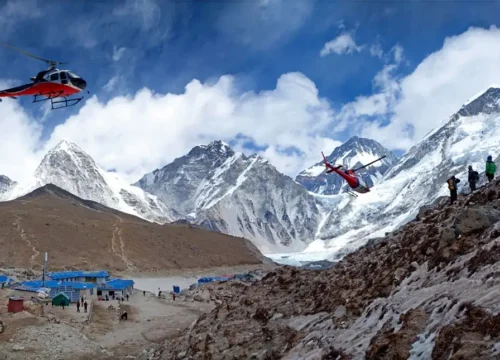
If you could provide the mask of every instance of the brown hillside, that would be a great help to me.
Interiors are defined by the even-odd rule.
[[[155,224],[104,206],[95,202],[81,199],[53,185],[47,185],[13,201],[0,203],[0,261],[4,266],[40,268],[44,251],[49,252],[50,270],[77,268],[94,269],[126,270],[136,272],[161,269],[192,268],[260,264],[261,253],[247,240],[184,225],[163,225]]]

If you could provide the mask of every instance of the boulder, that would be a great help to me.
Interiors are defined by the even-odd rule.
[[[440,250],[446,247],[451,245],[456,238],[456,234],[454,230],[454,229],[447,227],[440,229],[439,238],[439,245],[438,250]]]
[[[490,226],[494,223],[500,220],[500,211],[490,208],[470,208],[462,210],[456,218],[455,225],[461,234],[466,234],[482,230]]]
[[[430,212],[434,209],[434,206],[432,205],[423,205],[419,210],[416,219],[419,220],[423,218]]]
[[[333,316],[336,318],[341,318],[345,316],[347,311],[345,306],[341,305],[342,306],[338,306],[335,311]]]

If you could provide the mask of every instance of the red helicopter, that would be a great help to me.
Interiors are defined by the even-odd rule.
[[[326,168],[329,169],[325,172],[329,173],[334,172],[341,176],[346,181],[353,191],[360,193],[366,193],[370,191],[369,187],[366,184],[362,179],[356,176],[355,172],[385,158],[385,155],[367,164],[355,169],[341,171],[340,168],[343,167],[342,165],[332,166],[327,160],[323,152],[322,154]],[[351,191],[347,191],[348,194],[354,197],[358,197],[358,195]]]
[[[5,43],[1,44],[19,52],[32,58],[46,62],[50,67],[46,70],[39,72],[36,77],[30,77],[32,83],[23,85],[0,91],[0,103],[2,97],[6,97],[15,99],[19,96],[24,96],[29,95],[34,97],[33,103],[50,100],[51,102],[51,110],[74,106],[82,100],[84,96],[77,98],[67,98],[70,96],[79,93],[85,89],[87,84],[85,80],[71,71],[67,70],[60,70],[55,67],[65,63],[44,59],[17,48]],[[64,104],[62,107],[57,104]]]

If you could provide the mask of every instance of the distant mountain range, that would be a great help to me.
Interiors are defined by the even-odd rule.
[[[294,179],[282,174],[264,158],[258,155],[247,156],[232,149],[221,140],[194,147],[190,152],[161,168],[144,175],[140,180],[130,186],[115,173],[103,171],[88,154],[74,143],[63,141],[47,153],[31,178],[19,183],[0,175],[0,201],[12,200],[47,184],[53,184],[81,198],[95,201],[112,208],[158,223],[189,223],[215,231],[249,239],[264,253],[297,252],[320,253],[333,259],[365,243],[368,239],[392,230],[414,218],[420,207],[447,193],[445,181],[452,173],[462,178],[460,189],[467,186],[466,175],[469,163],[481,172],[487,155],[498,156],[500,105],[500,88],[490,88],[484,93],[468,102],[442,126],[435,129],[399,159],[375,140],[353,137],[326,157],[332,164],[341,164],[347,168],[358,167],[384,155],[384,159],[360,171],[360,176],[373,190],[354,199],[345,194],[346,184],[336,175],[326,173],[321,161],[304,170]]]

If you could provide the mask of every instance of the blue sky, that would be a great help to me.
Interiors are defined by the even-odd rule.
[[[173,1],[99,1],[15,0],[1,3],[0,26],[5,41],[43,57],[69,62],[68,68],[85,78],[92,95],[96,96],[102,106],[115,97],[123,95],[135,96],[136,92],[145,88],[162,95],[169,93],[184,94],[186,85],[194,79],[209,87],[217,83],[222,75],[234,75],[234,82],[228,96],[236,99],[246,92],[258,96],[263,91],[275,91],[279,77],[288,73],[300,73],[312,82],[322,103],[321,126],[316,129],[317,134],[307,133],[308,138],[321,137],[322,145],[330,149],[354,134],[370,136],[400,154],[440,121],[416,130],[412,122],[403,127],[410,130],[408,138],[400,142],[383,141],[393,136],[382,134],[382,126],[389,124],[402,96],[395,90],[374,89],[374,79],[387,70],[384,84],[403,84],[400,80],[409,77],[428,56],[442,49],[445,38],[464,34],[471,26],[488,29],[493,25],[500,25],[500,2],[460,1],[374,1],[295,0]],[[286,140],[272,145],[264,138],[233,129],[223,136],[227,142],[239,132],[248,138],[245,144],[255,143],[245,151],[262,151],[282,171],[292,174],[311,164],[318,148],[311,145],[294,147]],[[56,139],[54,128],[59,124],[65,124],[70,115],[83,126],[93,126],[82,118],[86,104],[69,109],[46,113],[29,99],[18,100],[30,123],[39,124],[40,138],[33,140],[37,149]],[[0,58],[1,68],[6,70],[0,79],[25,82],[46,65],[3,47]],[[208,132],[187,140],[173,150],[164,145],[157,148],[173,154],[148,163],[143,162],[134,170],[122,168],[124,173],[137,175],[140,171],[150,171],[188,150],[199,139],[210,141],[218,132]],[[391,109],[361,116],[358,110],[348,116],[349,104],[356,107],[356,97],[375,95],[382,92]],[[342,34],[350,36],[360,48],[360,52],[319,54],[325,44]],[[95,144],[90,135],[75,140],[93,155],[103,157]],[[106,155],[104,167],[120,169],[122,161],[114,162],[118,155]],[[470,96],[485,85],[480,83],[470,87]],[[403,54],[401,59],[395,59],[394,47],[399,47]],[[464,92],[452,105],[464,103]],[[369,124],[379,126],[371,131],[362,130]],[[149,141],[138,137],[137,142]],[[165,144],[170,141],[165,133]]]

